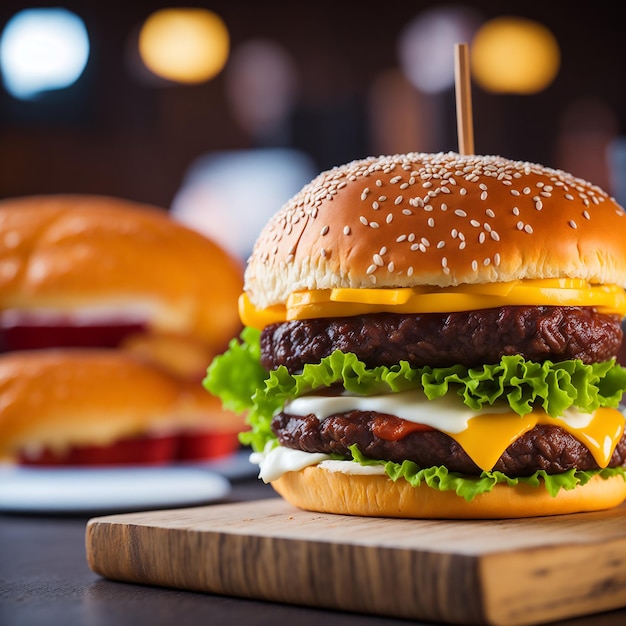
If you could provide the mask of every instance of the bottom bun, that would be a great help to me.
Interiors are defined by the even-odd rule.
[[[298,471],[288,472],[270,484],[284,499],[298,508],[318,512],[365,516],[404,518],[475,519],[495,519],[518,518],[553,515],[610,509],[620,505],[626,498],[626,480],[620,475],[605,479],[597,475],[583,486],[570,490],[561,490],[554,498],[544,488],[521,484],[514,487],[502,484],[496,485],[492,491],[478,495],[469,502],[452,491],[440,491],[424,485],[413,487],[402,478],[395,482],[384,474],[351,474],[340,471],[330,471],[319,466],[310,466]]]

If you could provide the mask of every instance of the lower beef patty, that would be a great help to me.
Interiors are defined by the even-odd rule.
[[[321,422],[315,415],[295,416],[279,413],[272,420],[272,429],[283,446],[310,452],[334,453],[350,457],[349,446],[355,444],[364,455],[372,459],[387,460],[400,463],[405,460],[413,461],[421,468],[444,465],[450,471],[477,476],[481,471],[456,441],[444,433],[433,430],[412,432],[397,440],[390,441],[377,436],[376,432],[379,427],[388,428],[390,421],[398,418],[374,412],[353,411],[330,417]],[[532,475],[536,470],[544,470],[550,474],[560,473],[571,469],[588,470],[599,469],[592,455],[584,445],[559,426],[537,425],[509,446],[492,469],[501,471],[512,477]],[[626,466],[626,435],[619,441],[608,467]]]
[[[268,371],[284,364],[291,373],[300,371],[305,363],[316,363],[337,349],[354,353],[370,367],[381,365],[391,366],[404,359],[415,367],[427,366],[442,367],[458,364],[470,367],[496,363],[505,355],[519,354],[533,361],[579,359],[586,363],[600,362],[616,356],[623,340],[620,316],[601,314],[591,307],[509,306],[499,308],[453,313],[405,314],[383,313],[351,317],[298,320],[270,325],[263,330],[261,338],[261,362]]]

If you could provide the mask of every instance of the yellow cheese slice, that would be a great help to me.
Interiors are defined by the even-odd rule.
[[[599,467],[606,467],[618,442],[624,433],[625,416],[618,410],[610,408],[600,408],[594,413],[590,423],[581,428],[576,427],[564,419],[551,417],[542,412],[533,412],[522,417],[513,412],[501,414],[483,414],[469,419],[468,428],[460,432],[447,432],[447,434],[461,445],[470,458],[482,469],[486,471],[491,470],[506,448],[522,435],[538,424],[547,424],[560,426],[586,446],[590,451]]]
[[[265,309],[256,309],[245,292],[239,299],[239,311],[242,322],[246,325],[261,329],[270,324],[291,320],[351,316],[379,312],[408,313],[455,312],[516,305],[575,306],[595,307],[600,313],[626,315],[626,291],[618,285],[592,285],[581,279],[539,279],[479,285],[464,285],[448,288],[425,286],[411,288],[357,289],[336,289],[293,292],[288,298],[286,305],[278,305]]]

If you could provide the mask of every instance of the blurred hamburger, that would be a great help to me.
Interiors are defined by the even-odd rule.
[[[195,417],[184,426],[187,433],[194,432],[195,450],[188,446],[188,460],[234,451],[239,445],[237,434],[244,425],[242,418],[222,408],[220,401],[204,392],[201,383],[207,365],[241,329],[236,303],[243,284],[243,266],[216,243],[175,221],[162,209],[113,197],[82,195],[49,195],[4,199],[0,204],[0,368],[10,379],[26,380],[41,366],[41,386],[50,380],[55,366],[65,371],[63,394],[72,385],[96,386],[100,390],[90,394],[92,408],[84,412],[85,422],[97,415],[110,424],[143,405],[141,383],[137,382],[135,397],[117,417],[102,417],[111,381],[96,380],[100,374],[93,350],[107,360],[109,371],[137,373],[162,381],[164,388],[185,395],[187,404],[195,404]],[[79,457],[89,462],[117,462],[122,442],[118,438],[165,431],[159,423],[138,426],[134,417],[116,436],[104,423],[101,427],[106,436],[92,440],[77,433],[74,438],[53,420],[40,427],[67,434],[64,444],[53,434],[51,450],[44,445],[48,438],[19,439],[30,453],[2,438],[2,425],[14,407],[13,395],[0,394],[0,453],[2,457],[27,463],[74,463]],[[133,446],[137,454],[125,456],[127,463],[140,459],[151,445],[156,445],[156,437],[144,437],[143,446]],[[38,407],[35,415],[24,415],[24,423],[49,420]],[[95,433],[101,426],[83,423],[81,431]],[[86,447],[104,445],[108,449],[86,454]],[[47,387],[38,391],[38,397],[57,392]],[[171,401],[163,409],[167,415],[173,406]],[[218,435],[225,445],[215,448]],[[73,413],[67,407],[58,412]]]
[[[261,477],[293,504],[310,510],[365,515],[413,517],[520,517],[602,509],[616,506],[626,498],[624,416],[618,407],[626,386],[626,371],[615,362],[622,340],[621,320],[626,312],[626,214],[602,189],[560,170],[494,156],[414,153],[358,160],[320,174],[275,215],[260,234],[246,268],[240,314],[246,330],[209,367],[204,385],[231,409],[247,412],[251,430],[240,437],[252,446]]]

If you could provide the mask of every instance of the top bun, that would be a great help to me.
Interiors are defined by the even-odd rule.
[[[261,232],[247,265],[244,289],[257,309],[285,303],[292,291],[340,288],[396,288],[429,285],[442,287],[541,278],[580,278],[595,284],[615,284],[626,287],[626,213],[606,192],[586,181],[565,172],[536,164],[492,156],[460,155],[456,153],[411,153],[403,155],[372,157],[342,165],[320,174],[282,207]]]
[[[48,310],[64,315],[87,309],[96,312],[115,312],[122,317],[130,313],[144,318],[151,330],[192,335],[211,345],[221,345],[237,332],[240,326],[237,310],[237,300],[243,285],[243,265],[211,240],[173,220],[164,209],[109,197],[72,195],[51,195],[16,198],[0,201],[0,291],[2,295],[2,309],[16,309],[22,312]]]

